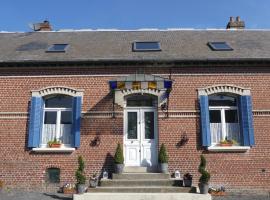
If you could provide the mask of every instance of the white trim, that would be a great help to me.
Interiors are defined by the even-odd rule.
[[[39,90],[32,90],[32,97],[42,97],[53,94],[60,94],[67,95],[75,97],[79,96],[83,96],[83,91],[85,90],[77,90],[69,87],[61,86],[51,86],[53,87],[49,87],[43,88]]]
[[[208,95],[219,93],[229,93],[241,95],[250,95],[250,89],[228,84],[217,84],[219,85],[214,85],[207,87],[203,88],[199,88],[198,91],[198,96],[205,95],[205,96]]]
[[[251,148],[248,146],[237,146],[225,147],[215,146],[211,146],[207,148],[208,151],[215,152],[244,152],[249,150]]]
[[[52,152],[59,153],[57,152],[62,153],[60,152],[65,153],[72,152],[76,150],[75,148],[69,148],[66,147],[62,148],[34,148],[31,150],[35,152],[46,153],[50,153]]]
[[[148,94],[156,96],[158,99],[158,106],[159,106],[168,100],[166,99],[162,99],[162,94],[163,96],[166,91],[166,89],[141,89],[135,90],[131,89],[128,89],[124,90],[116,90],[115,93],[115,103],[124,108],[126,105],[126,96],[134,94]]]

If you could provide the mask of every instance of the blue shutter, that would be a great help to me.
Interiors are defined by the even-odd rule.
[[[80,130],[81,112],[81,107],[82,97],[80,96],[73,98],[73,126],[72,130],[73,138],[73,146],[77,148],[80,147]]]
[[[28,146],[29,148],[38,147],[40,143],[40,139],[42,123],[43,113],[43,101],[42,97],[32,97],[31,100],[31,104],[29,120],[29,127],[28,142]]]
[[[242,141],[242,145],[245,146],[253,146],[255,145],[254,134],[253,122],[252,105],[252,101],[251,96],[239,96],[239,116],[240,126],[240,130]]]
[[[211,141],[210,126],[209,113],[209,109],[208,96],[202,95],[200,97],[200,112],[201,128],[201,132],[202,146],[207,147],[211,145]]]

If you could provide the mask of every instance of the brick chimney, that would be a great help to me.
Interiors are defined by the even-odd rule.
[[[226,29],[244,29],[245,27],[245,23],[243,20],[242,22],[239,16],[238,17],[237,15],[236,20],[234,20],[234,17],[230,17],[230,20],[227,25]]]
[[[49,22],[50,21],[45,20],[45,21],[41,23],[37,23],[33,24],[33,27],[34,31],[52,31],[52,28]]]

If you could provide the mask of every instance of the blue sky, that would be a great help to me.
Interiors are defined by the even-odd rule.
[[[64,29],[76,29],[89,28],[93,29],[102,28],[128,29],[149,28],[157,28],[161,29],[172,28],[194,28],[198,29],[213,28],[224,28],[229,20],[229,16],[240,16],[246,23],[246,28],[255,29],[270,29],[270,0],[1,0],[0,5],[0,30],[5,31],[30,31],[28,24],[32,22],[39,22],[45,19],[49,20],[55,30]]]

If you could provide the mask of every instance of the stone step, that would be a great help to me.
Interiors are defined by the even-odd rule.
[[[170,174],[169,173],[165,174],[161,173],[127,173],[117,174],[113,173],[112,175],[112,179],[122,179],[133,180],[137,179],[135,180],[141,179],[139,180],[144,179],[168,179],[170,178]]]
[[[182,186],[183,184],[182,180],[176,179],[140,179],[142,180],[136,179],[132,180],[122,179],[102,179],[100,182],[100,186],[105,187],[116,187],[135,186],[146,186],[144,187],[153,186]]]
[[[109,179],[105,179],[107,180],[101,180],[100,182],[100,186],[105,187],[116,187],[135,186],[143,186],[147,187],[148,186],[183,186],[183,181],[178,179],[144,179],[140,180],[134,179],[136,180],[118,179],[113,180]]]
[[[147,167],[143,167],[131,166],[125,166],[123,170],[124,173],[147,173],[148,171]]]
[[[87,193],[83,194],[77,194],[73,195],[73,200],[182,200],[211,200],[211,195],[207,194],[202,194],[182,193]]]
[[[186,187],[156,187],[151,186],[147,187],[102,187],[92,188],[88,188],[87,192],[94,193],[186,193],[195,192],[196,190],[196,188]]]

